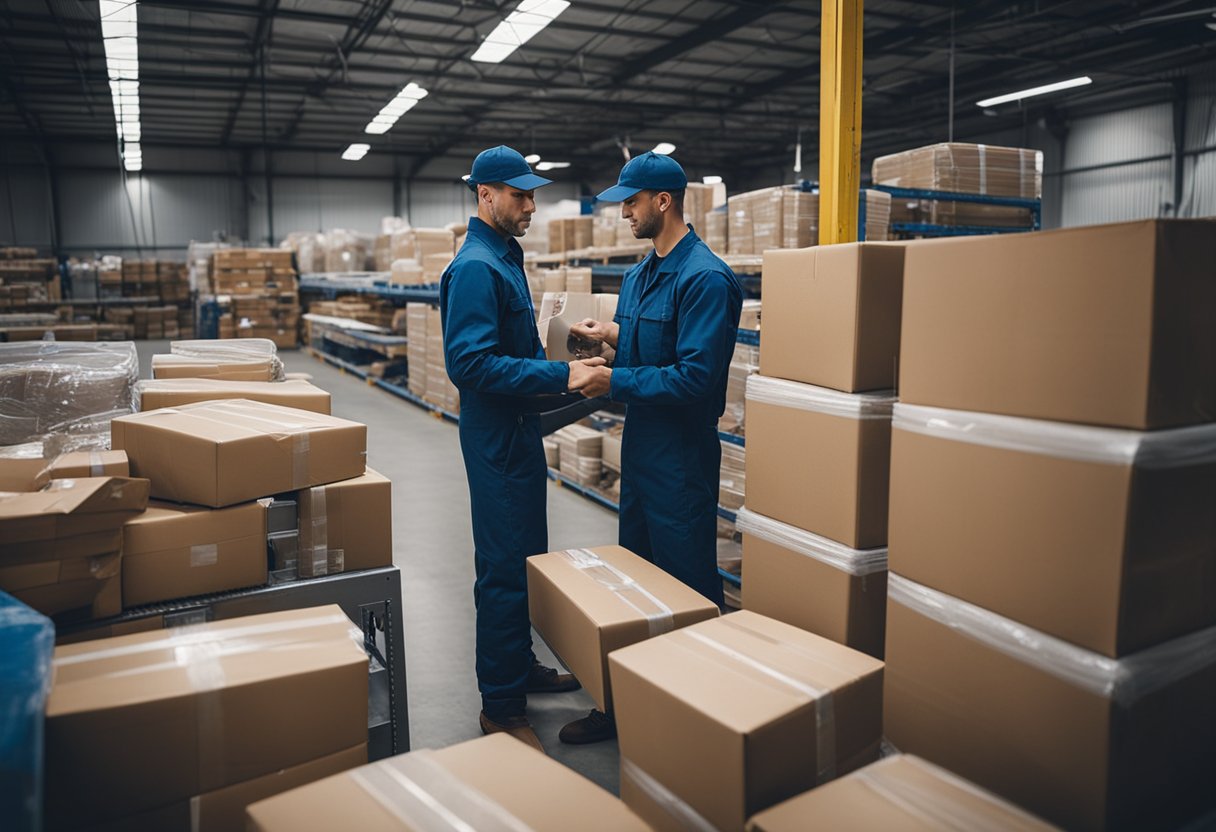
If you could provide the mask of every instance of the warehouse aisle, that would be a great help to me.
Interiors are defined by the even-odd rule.
[[[311,373],[315,384],[334,395],[333,414],[368,424],[369,465],[393,481],[394,562],[402,572],[411,748],[438,748],[480,736],[477,720],[480,704],[473,668],[473,559],[467,488],[455,426],[317,360],[300,350],[280,353],[289,372]],[[532,697],[529,710],[540,738],[550,754],[616,794],[618,783],[618,759],[615,742],[586,747],[562,746],[556,735],[565,722],[585,715],[594,704],[585,693]],[[617,515],[551,483],[549,500],[550,546],[554,549],[616,542]],[[150,355],[168,351],[168,341],[137,342],[144,378],[150,376]],[[552,655],[538,639],[537,654],[552,665]]]

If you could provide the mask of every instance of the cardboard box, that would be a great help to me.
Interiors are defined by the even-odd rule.
[[[578,424],[571,424],[554,432],[553,437],[558,444],[560,471],[565,476],[584,486],[598,486],[602,477],[602,446],[603,432]]]
[[[741,594],[744,608],[830,639],[882,659],[885,627],[887,550],[883,548],[857,550],[742,508],[737,513],[736,527],[742,534],[743,557],[748,575]]]
[[[302,490],[297,494],[299,525],[299,551],[298,566],[301,577],[312,577],[340,572],[391,566],[393,554],[391,481],[368,467],[363,476]]]
[[[50,481],[50,475],[47,469],[51,461],[42,457],[40,448],[37,456],[8,458],[0,457],[0,493],[30,492],[39,490]]]
[[[111,617],[122,611],[121,584],[121,553],[115,548],[108,553],[83,557],[47,558],[0,567],[0,588],[6,592],[44,615],[75,620]]]
[[[293,490],[361,476],[365,468],[366,427],[362,424],[297,409],[239,399],[201,403],[141,413],[116,419],[111,424],[113,446],[127,451],[134,472],[152,479],[152,495],[162,499],[221,507]]]
[[[567,267],[564,269],[565,275],[565,285],[563,291],[588,294],[593,292],[592,271],[589,267]]]
[[[59,455],[47,463],[46,472],[50,479],[72,479],[106,477],[130,477],[129,463],[125,453],[120,450],[71,452]]]
[[[497,829],[578,830],[585,832],[647,832],[647,826],[613,796],[560,763],[506,735],[496,734],[453,745],[438,751],[422,750],[385,759],[248,806],[246,828],[252,832],[304,832],[311,830],[360,829],[387,832],[448,828],[487,830]]]
[[[271,358],[243,361],[223,361],[207,358],[170,354],[158,354],[152,356],[152,375],[154,379],[206,378],[230,381],[271,381],[273,377],[273,366]]]
[[[1041,150],[968,143],[949,142],[930,145],[876,158],[872,164],[872,179],[874,183],[906,188],[1030,198],[1040,198],[1043,163],[1043,155]]]
[[[699,828],[741,831],[747,818],[779,802],[876,759],[882,730],[882,662],[820,637],[746,610],[665,634],[616,651],[609,656],[622,765],[621,794],[624,801],[657,830]],[[681,806],[704,823],[698,827],[672,816],[672,806]]]
[[[898,404],[892,437],[891,510],[891,568],[904,576],[1107,656],[1119,657],[1216,623],[1216,585],[1211,568],[1216,536],[1216,424],[1143,433]],[[973,568],[981,554],[984,569]]]
[[[46,800],[48,828],[70,827],[127,817],[308,762],[366,742],[368,658],[351,634],[352,625],[338,606],[266,614],[58,647],[52,660],[56,678],[46,708]]]
[[[35,553],[27,557],[17,551],[18,547],[47,544],[65,538],[120,529],[125,522],[145,509],[149,495],[149,482],[143,479],[105,477],[53,481],[42,491],[14,494],[0,494],[0,559],[7,563],[28,562],[42,559]]]
[[[1216,261],[1216,221],[1210,220],[1155,220],[1021,234],[917,242],[906,251],[900,378],[901,400],[914,404],[1135,429],[1174,427],[1216,420],[1216,286],[1210,265]]]
[[[886,545],[891,411],[895,396],[881,393],[848,394],[795,382],[753,375],[747,379],[747,441],[746,470],[748,507],[756,512],[857,549],[873,548]]]
[[[603,467],[616,472],[621,473],[621,455],[622,439],[621,435],[604,432],[601,441]]]
[[[331,411],[331,397],[329,393],[303,380],[290,380],[277,382],[261,381],[226,381],[208,378],[179,378],[142,381],[138,386],[141,412],[166,407],[175,407],[198,402],[231,399],[243,399],[305,410],[328,415]]]
[[[811,830],[889,830],[897,832],[937,832],[942,829],[983,829],[992,832],[1049,832],[1056,828],[989,792],[933,764],[912,755],[896,754],[755,815],[748,823],[746,832],[807,832]]]
[[[365,743],[299,765],[288,767],[254,779],[192,797],[187,801],[183,801],[109,823],[87,826],[86,832],[226,832],[244,829],[246,807],[257,802],[367,763],[367,747]]]
[[[852,392],[895,388],[898,366],[904,246],[890,243],[852,243],[793,250],[776,250],[765,252],[762,278],[765,304],[764,333],[760,349],[760,371],[763,375]]]
[[[613,705],[608,669],[608,654],[617,649],[690,624],[718,617],[718,606],[648,561],[617,545],[588,549],[573,549],[527,558],[529,612],[533,627],[581,683],[601,711],[611,712]]]
[[[546,292],[542,299],[537,321],[539,337],[549,360],[570,362],[595,352],[591,344],[581,344],[570,336],[570,326],[588,318],[595,318],[601,309],[595,295],[583,294]]]
[[[1170,829],[1216,806],[1216,793],[1210,787],[1216,759],[1216,627],[1204,630],[1117,661],[1066,643],[1038,630],[894,575],[890,575],[884,720],[885,735],[901,751],[920,755],[1067,829]]]
[[[209,509],[154,501],[143,514],[126,523],[123,532],[123,603],[128,607],[266,584],[267,579],[266,530],[266,509],[259,502],[252,502],[221,509]]]

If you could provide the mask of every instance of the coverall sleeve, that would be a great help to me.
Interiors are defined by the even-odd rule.
[[[565,363],[504,355],[499,338],[500,328],[508,328],[524,322],[500,321],[498,293],[502,290],[502,282],[486,263],[470,260],[450,274],[444,314],[445,363],[450,379],[459,388],[500,395],[531,395],[566,392],[568,385],[569,368]],[[527,326],[533,326],[529,303],[524,309],[514,309],[508,304],[508,315],[527,316]]]
[[[732,355],[742,298],[732,281],[717,273],[709,273],[694,280],[679,302],[675,362],[667,367],[643,366],[613,369],[610,396],[612,400],[627,403],[666,405],[686,403],[709,396],[713,382],[728,364]]]

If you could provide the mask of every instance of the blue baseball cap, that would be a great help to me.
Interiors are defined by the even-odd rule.
[[[474,159],[470,174],[465,181],[470,190],[476,191],[477,184],[502,183],[521,190],[531,190],[545,185],[552,184],[550,180],[535,174],[522,155],[512,148],[501,145],[483,151]]]
[[[667,191],[668,192],[686,190],[688,183],[687,176],[678,162],[668,156],[649,151],[628,161],[621,170],[617,185],[610,187],[597,196],[597,200],[611,202],[621,202],[643,190]]]

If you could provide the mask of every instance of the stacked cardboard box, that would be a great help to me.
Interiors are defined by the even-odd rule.
[[[729,252],[728,239],[729,216],[726,210],[715,210],[706,214],[704,221],[703,229],[697,229],[707,246],[718,255],[725,255]]]
[[[198,402],[231,399],[246,399],[325,414],[330,414],[331,395],[301,378],[278,382],[260,381],[232,381],[209,378],[146,379],[138,383],[136,393],[140,410],[144,411],[167,407],[177,407]]]
[[[381,272],[385,272],[390,270],[392,262],[392,235],[383,233],[376,236],[373,244],[372,257],[372,267],[374,271]]]
[[[748,580],[744,584],[743,605],[878,656],[882,655],[891,420],[898,351],[904,248],[895,244],[855,243],[765,253],[765,310],[759,374],[747,380],[747,509],[739,521]]]
[[[298,570],[301,577],[310,577],[393,565],[391,481],[368,467],[362,476],[301,490],[297,494],[298,518]]]
[[[321,250],[323,252],[319,258],[324,272],[333,273],[358,272],[366,271],[369,267],[374,239],[369,235],[342,229],[333,229],[322,235]]]
[[[37,258],[33,249],[9,248],[3,250],[7,255],[0,258],[0,291],[0,298],[8,308],[21,308],[30,303],[40,303],[60,301],[62,294],[56,259],[50,258]]]
[[[907,254],[901,360],[901,397],[892,438],[890,576],[887,641],[890,670],[885,697],[887,734],[896,747],[931,759],[1066,828],[1171,828],[1212,809],[1213,727],[1216,723],[1216,584],[1211,579],[1216,493],[1216,281],[1216,224],[1209,220],[1141,222],[909,246]]]
[[[454,256],[456,249],[456,239],[453,231],[446,228],[407,228],[396,231],[391,237],[389,253],[393,282],[408,285],[424,285],[438,283],[443,271]]]
[[[284,249],[225,249],[215,252],[212,271],[212,289],[215,294],[225,296],[224,302],[226,319],[222,317],[220,337],[253,337],[270,339],[281,348],[291,348],[298,345],[299,303],[295,269],[292,263],[292,251]]]
[[[131,309],[131,319],[135,339],[153,339],[176,338],[180,335],[178,323],[178,310],[176,306],[148,306]]]
[[[418,750],[358,768],[249,806],[247,828],[253,832],[293,832],[304,829],[358,828],[402,832],[417,829],[488,830],[492,829],[539,830],[581,829],[590,832],[645,832],[650,828],[617,799],[568,768],[506,735],[499,734],[464,742],[436,751]]]
[[[598,248],[609,248],[621,245],[627,245],[635,242],[627,222],[622,219],[620,206],[616,204],[609,204],[598,207],[593,219],[592,236],[591,246]]]
[[[98,297],[102,299],[109,299],[122,297],[122,259],[116,256],[108,255],[102,257],[98,264],[97,274],[98,278]]]
[[[878,158],[872,163],[873,184],[961,193],[1039,199],[1041,195],[1043,156],[1039,150],[962,143],[940,143]],[[901,199],[896,201],[892,210],[894,221],[942,224],[1006,227],[1030,227],[1033,219],[1030,209],[942,201]]]
[[[428,306],[426,331],[425,382],[424,399],[450,413],[459,413],[459,391],[451,381],[447,373],[440,314],[438,307]]]
[[[729,369],[724,413],[719,422],[719,430],[729,433],[743,434],[745,426],[745,396],[747,377],[759,371],[759,346],[742,343],[736,343]],[[744,300],[738,329],[760,333],[761,300]]]
[[[157,354],[152,357],[153,378],[213,378],[236,381],[281,381],[285,377],[283,364],[272,340],[249,338],[224,341],[208,340],[188,340],[171,342],[169,354]]]
[[[54,681],[46,708],[46,807],[48,828],[95,828],[100,824],[123,828],[218,831],[240,828],[247,804],[366,762],[368,660],[349,620],[337,605],[254,616],[60,646],[53,652]]]
[[[424,396],[426,389],[428,337],[431,305],[423,303],[408,303],[406,309],[407,313],[406,332],[407,339],[408,381],[408,389],[416,396]]]
[[[559,445],[559,460],[561,473],[579,485],[593,487],[598,486],[602,477],[602,432],[583,425],[571,424],[558,430],[552,435]]]
[[[719,505],[731,511],[737,510],[744,505],[746,491],[745,462],[746,458],[745,445],[723,440],[721,444],[721,455],[719,485]]]
[[[626,804],[657,830],[707,829],[742,830],[749,816],[877,759],[881,734],[883,663],[844,646],[758,614],[744,611],[695,624],[616,650],[608,658],[621,756],[621,795]]]
[[[158,290],[162,303],[169,304],[183,303],[189,301],[190,297],[189,279],[186,264],[182,263],[162,260],[157,262],[157,268]]]
[[[549,253],[563,253],[569,251],[589,248],[593,245],[595,220],[592,216],[580,216],[576,217],[563,217],[550,220],[548,226]]]

